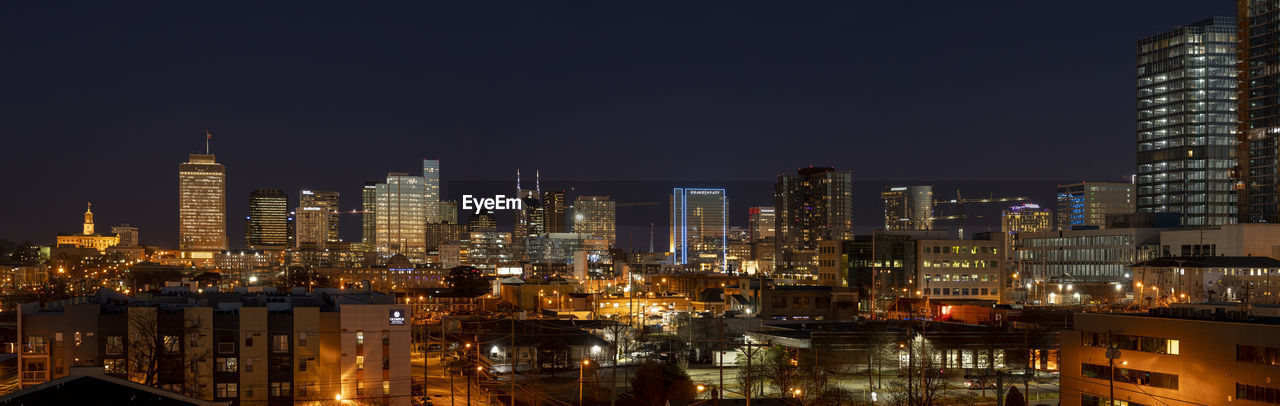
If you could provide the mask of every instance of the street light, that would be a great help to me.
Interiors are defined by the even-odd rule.
[[[583,404],[583,395],[584,373],[585,369],[590,363],[589,359],[583,359],[580,369],[579,386],[579,400],[578,404],[581,405]]]
[[[801,396],[802,392],[803,391],[799,388],[794,388],[793,391],[794,397],[798,398]]]

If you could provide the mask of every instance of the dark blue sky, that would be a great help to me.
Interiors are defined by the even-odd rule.
[[[238,245],[247,193],[258,187],[282,188],[295,198],[299,187],[340,190],[351,208],[362,180],[383,177],[388,170],[418,172],[421,157],[440,158],[448,181],[509,179],[515,168],[540,169],[548,180],[771,181],[776,174],[814,163],[852,170],[857,181],[924,180],[1116,180],[1133,172],[1134,40],[1213,15],[1234,15],[1234,0],[1057,2],[1015,1],[753,2],[513,2],[383,3],[301,2],[290,5],[213,2],[160,2],[143,7],[107,2],[6,4],[0,12],[0,171],[0,238],[50,243],[56,231],[77,231],[84,201],[93,200],[101,227],[126,222],[141,226],[144,243],[171,245],[176,239],[176,165],[202,148],[204,129],[214,130],[214,151],[228,167],[229,234]],[[734,196],[739,201],[767,201],[768,196]],[[875,221],[875,210],[854,217]]]

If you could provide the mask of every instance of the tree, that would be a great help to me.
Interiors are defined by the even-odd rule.
[[[472,295],[479,295],[484,293],[489,288],[489,284],[479,269],[469,266],[458,266],[450,269],[449,275],[446,277],[446,281],[454,292]]]
[[[736,364],[738,368],[738,382],[743,391],[741,395],[745,395],[748,390],[754,396],[761,396],[763,392],[761,384],[765,378],[764,373],[766,367],[765,360],[764,350],[751,347],[743,347],[738,350],[738,354]]]
[[[1008,392],[1004,405],[1007,406],[1026,406],[1027,403],[1024,399],[1019,389],[1018,389],[1016,385]]]
[[[770,381],[779,393],[790,395],[794,389],[798,388],[800,377],[798,364],[798,360],[792,357],[789,351],[780,346],[773,346],[764,352],[764,377]]]
[[[943,398],[948,385],[943,373],[943,353],[937,350],[926,340],[920,336],[916,336],[901,348],[907,361],[899,369],[904,373],[904,377],[895,380],[890,383],[889,404],[913,406],[929,406],[938,404]]]
[[[636,376],[632,383],[632,388],[635,396],[645,404],[652,406],[660,406],[671,400],[693,400],[697,393],[695,386],[685,371],[671,363],[661,363],[651,360],[647,360],[637,367]]]

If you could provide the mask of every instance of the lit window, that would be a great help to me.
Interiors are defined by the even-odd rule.
[[[356,367],[359,371],[364,369],[364,356],[360,355],[359,355],[355,357],[356,363]]]

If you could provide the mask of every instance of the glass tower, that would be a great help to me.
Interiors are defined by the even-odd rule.
[[[376,194],[378,182],[374,181],[366,181],[363,186],[361,195],[362,211],[361,219],[362,221],[362,243],[371,246],[375,244],[376,238]]]
[[[675,264],[698,264],[717,270],[727,270],[726,258],[727,254],[727,202],[725,189],[715,188],[674,188],[671,198],[670,252],[672,252]]]
[[[283,250],[289,245],[289,227],[288,222],[289,214],[287,193],[276,189],[257,189],[249,195],[249,214],[246,219],[245,244],[248,249],[255,250]]]
[[[929,185],[915,186],[886,187],[882,193],[885,215],[884,226],[885,230],[932,230],[933,186]]]
[[[1136,206],[1139,213],[1181,213],[1183,226],[1212,226],[1236,222],[1237,198],[1229,173],[1236,164],[1236,92],[1235,18],[1214,17],[1137,41],[1137,148]],[[1275,184],[1272,176],[1265,184]]]
[[[340,196],[339,192],[333,191],[319,191],[303,190],[300,192],[299,207],[299,216],[294,220],[299,221],[304,217],[300,215],[302,208],[318,208],[329,213],[323,214],[325,225],[327,229],[324,234],[326,243],[333,243],[341,241],[340,234],[340,219],[337,213],[340,209]],[[319,217],[315,212],[307,216],[309,222],[314,220]]]
[[[424,196],[426,219],[427,223],[437,224],[441,222],[439,203],[441,198],[440,189],[440,160],[423,159]]]
[[[573,208],[574,219],[573,224],[573,232],[606,239],[610,246],[614,246],[616,239],[616,203],[607,196],[578,196],[574,203]]]

